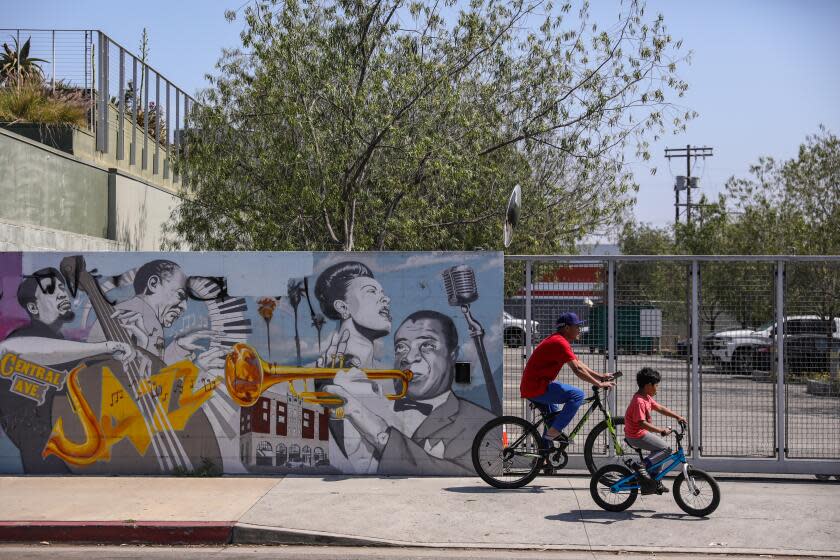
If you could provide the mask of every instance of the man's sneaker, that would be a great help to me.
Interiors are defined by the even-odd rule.
[[[544,431],[542,438],[544,448],[551,449],[558,449],[568,444],[568,437],[562,432],[557,436],[553,439],[547,436]]]

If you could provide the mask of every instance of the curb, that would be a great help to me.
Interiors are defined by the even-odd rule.
[[[486,550],[546,551],[551,550],[570,552],[639,553],[656,554],[693,554],[739,556],[760,556],[826,558],[840,558],[840,551],[818,551],[787,549],[778,549],[716,548],[679,548],[632,546],[586,546],[578,544],[564,545],[533,544],[479,543],[419,543],[305,530],[272,527],[243,523],[237,523],[233,528],[231,544],[248,545],[299,545],[377,547],[393,547],[417,549]]]
[[[0,542],[96,543],[119,544],[125,543],[146,544],[227,544],[231,542],[234,522],[153,522],[85,521],[57,522],[53,521],[2,521],[0,525]]]

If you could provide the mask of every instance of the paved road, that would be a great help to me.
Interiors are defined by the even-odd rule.
[[[596,552],[463,550],[456,549],[419,550],[408,548],[393,548],[298,546],[253,547],[249,546],[207,547],[66,546],[34,545],[28,546],[0,545],[0,560],[53,560],[57,558],[72,560],[106,559],[121,560],[137,559],[168,560],[216,559],[220,560],[259,559],[296,560],[332,560],[339,558],[346,560],[373,560],[388,559],[411,560],[437,560],[442,558],[504,560],[606,560],[610,559],[629,560],[717,560],[735,558],[739,560],[765,560],[769,556],[714,554],[707,555],[689,554],[644,554],[623,552],[615,553]],[[803,556],[777,556],[771,557],[777,560],[799,559]]]
[[[710,365],[703,365],[701,374],[702,422],[702,447],[704,455],[726,457],[774,457],[775,403],[776,384],[756,382],[745,376],[727,374]],[[807,394],[803,384],[787,384],[786,389],[788,438],[787,447],[791,457],[840,459],[840,399],[833,397],[820,397]],[[662,374],[663,380],[657,400],[687,416],[689,412],[689,369],[686,361],[657,355],[621,355],[617,367],[627,375],[620,383],[616,395],[617,409],[621,414],[636,388],[635,372],[646,366],[655,368]],[[520,414],[524,405],[517,395],[523,364],[523,348],[505,348],[505,367],[504,380],[506,413]],[[578,351],[578,357],[596,371],[606,371],[605,355]],[[565,368],[557,380],[582,387],[583,383]],[[582,453],[583,439],[579,438],[571,449],[572,453]],[[593,418],[585,428],[585,432],[601,418]],[[663,417],[662,423],[673,422]]]

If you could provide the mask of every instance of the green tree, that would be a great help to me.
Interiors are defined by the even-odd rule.
[[[621,220],[637,187],[621,160],[628,143],[647,159],[647,139],[683,125],[692,116],[671,103],[688,88],[677,76],[680,44],[668,34],[661,16],[648,19],[640,2],[630,2],[606,29],[591,20],[586,3],[576,14],[569,3],[557,7],[548,2],[475,0],[462,8],[453,1],[429,3],[394,0],[261,0],[246,9],[241,49],[226,51],[192,115],[187,152],[179,163],[190,181],[169,228],[170,245],[186,244],[195,249],[400,250],[499,248],[506,197],[515,183],[522,184],[524,213],[511,250],[521,252],[560,251],[587,234]]]
[[[840,253],[840,139],[822,126],[817,133],[808,137],[800,147],[796,158],[782,162],[769,158],[762,158],[751,170],[751,178],[732,178],[727,184],[727,195],[732,206],[740,207],[743,211],[734,222],[732,232],[734,251],[743,254],[816,255],[835,255]],[[789,265],[786,271],[787,310],[816,313],[826,318],[840,316],[840,268],[836,264],[824,262],[808,262]]]

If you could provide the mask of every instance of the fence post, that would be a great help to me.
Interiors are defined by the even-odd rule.
[[[690,324],[691,346],[690,354],[691,358],[690,376],[691,382],[690,399],[689,403],[692,435],[691,448],[691,455],[694,460],[699,459],[702,446],[701,404],[700,335],[699,311],[700,299],[700,285],[699,262],[695,260],[691,262],[691,309]]]
[[[160,143],[161,122],[160,115],[160,74],[155,72],[156,83],[155,88],[155,109],[154,116],[155,120],[154,133],[154,141],[155,147],[153,165],[153,174],[157,175],[159,171]]]
[[[532,337],[532,260],[526,260],[525,281],[526,294],[525,311],[526,329],[525,338],[525,364],[530,357],[533,342]],[[531,420],[529,417],[529,410],[526,399],[521,399],[523,410],[522,417]]]
[[[137,130],[138,106],[138,97],[140,93],[138,83],[137,58],[132,54],[132,85],[131,89],[132,95],[132,99],[131,103],[132,109],[132,113],[131,117],[132,121],[132,137],[131,142],[129,164],[133,166],[136,165]]]
[[[125,116],[125,51],[121,46],[119,49],[119,97],[118,101],[119,105],[118,118],[119,119],[118,126],[117,149],[116,160],[124,160],[124,138],[125,128],[124,124]]]
[[[107,153],[108,139],[108,123],[109,117],[108,112],[108,62],[107,58],[108,42],[108,38],[100,31],[97,32],[98,42],[97,46],[98,54],[98,71],[99,75],[98,104],[99,118],[97,134],[97,150],[103,153]]]
[[[52,76],[51,77],[51,88],[54,93],[55,91],[56,64],[55,41],[55,35],[56,31],[52,29],[52,51],[51,72]]]
[[[784,334],[785,330],[784,315],[785,261],[779,260],[776,266],[776,323],[775,336],[777,361],[776,366],[777,377],[776,396],[776,450],[780,465],[784,465],[786,452],[785,393],[784,344]]]
[[[165,98],[166,102],[165,123],[164,139],[165,141],[165,156],[163,168],[163,178],[168,180],[169,176],[171,163],[171,159],[169,135],[171,130],[170,119],[170,82],[166,80],[166,85]]]
[[[180,137],[182,134],[182,128],[179,128],[180,116],[180,90],[176,86],[175,91],[175,108],[176,112],[175,117],[175,129],[173,132],[173,138],[175,158],[177,160],[180,156]],[[177,182],[179,180],[179,176],[177,168],[173,168],[173,182]]]
[[[15,57],[16,63],[16,76],[17,88],[19,91],[22,80],[20,76],[20,57],[19,55],[21,51],[20,38],[20,31],[19,27],[16,31],[16,45],[17,53]]]
[[[607,373],[614,373],[617,369],[617,362],[615,332],[616,313],[615,300],[616,262],[612,259],[608,261],[607,278]],[[613,415],[616,413],[616,392],[614,389],[610,394],[608,405]],[[593,334],[597,337],[597,332]],[[590,329],[592,328],[590,320]]]

